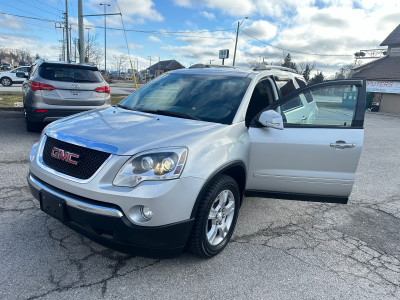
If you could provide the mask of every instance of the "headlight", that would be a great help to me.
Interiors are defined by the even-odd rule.
[[[188,149],[183,147],[184,148],[168,148],[157,150],[143,152],[134,156],[126,162],[124,166],[122,167],[113,181],[113,185],[118,186],[133,187],[143,181],[150,180],[167,180],[179,178],[183,170],[186,161]]]

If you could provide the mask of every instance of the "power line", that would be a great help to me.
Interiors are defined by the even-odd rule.
[[[13,16],[23,18],[37,20],[47,22],[60,22],[56,20],[47,19],[45,18],[41,18],[33,17],[23,16],[15,14],[0,12],[0,14]]]
[[[53,12],[49,12],[49,11],[42,8],[40,8],[28,2],[21,0],[16,0],[23,3],[27,6],[30,6],[36,9],[40,9],[38,10],[43,11],[50,14],[56,14]]]
[[[36,16],[41,17],[41,16],[31,12],[24,10],[20,8],[17,8],[8,4],[2,3],[2,5],[5,5],[11,8],[21,11],[25,12],[29,14],[32,14]]]
[[[286,51],[292,53],[302,54],[309,55],[317,56],[334,57],[353,57],[353,55],[344,55],[336,54],[338,55],[332,54],[326,54],[310,53],[292,50],[283,48],[276,46],[274,46],[268,43],[258,39],[242,30],[241,33],[243,33],[249,37],[262,43],[273,48],[280,49],[278,50]]]
[[[27,24],[34,26],[40,27],[48,29],[53,29],[53,27],[50,27],[36,24],[24,21],[19,21],[19,22]],[[0,16],[0,19],[4,20],[8,21],[6,20],[10,21],[10,19],[8,19],[2,16]]]
[[[42,1],[38,0],[35,0],[43,4],[56,10],[59,12],[59,9],[54,6],[48,4]]]

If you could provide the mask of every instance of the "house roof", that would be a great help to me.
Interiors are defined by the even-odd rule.
[[[351,78],[356,78],[374,80],[372,79],[379,80],[400,80],[400,56],[387,56],[380,59],[374,61],[353,69]]]
[[[160,61],[148,68],[150,70],[173,70],[178,69],[185,68],[185,67],[175,60],[166,60],[164,61]]]
[[[400,25],[398,25],[386,38],[380,45],[381,46],[389,46],[393,45],[400,44]]]

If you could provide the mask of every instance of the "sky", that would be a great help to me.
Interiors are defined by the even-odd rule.
[[[104,7],[99,3],[108,3],[107,13],[122,13],[130,56],[135,67],[143,69],[160,60],[175,59],[186,67],[196,63],[223,64],[218,55],[220,49],[229,49],[229,58],[223,62],[227,65],[232,65],[234,53],[237,26],[240,21],[236,58],[236,66],[249,67],[251,63],[264,61],[270,64],[280,64],[287,53],[291,54],[292,60],[299,66],[307,63],[315,65],[314,71],[323,71],[326,75],[333,74],[343,66],[354,62],[354,53],[360,50],[382,48],[378,46],[400,23],[400,1],[396,0],[301,0],[117,0],[83,0],[83,15],[104,13]],[[65,9],[65,0],[0,0],[0,48],[25,49],[46,59],[59,61],[62,31],[55,26],[55,21],[63,22],[62,16]],[[120,15],[107,16],[107,69],[114,69],[118,57],[128,53]],[[97,45],[104,51],[104,16],[89,16],[84,18],[85,29],[85,40],[88,33],[96,38]],[[72,26],[72,38],[78,37],[77,17],[78,7],[78,0],[68,0],[69,20]]]

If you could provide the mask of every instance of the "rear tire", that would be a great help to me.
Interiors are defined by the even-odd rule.
[[[4,86],[11,86],[13,82],[12,81],[11,79],[7,77],[3,77],[1,80],[1,84]]]
[[[189,241],[188,247],[190,252],[204,258],[210,258],[221,252],[227,245],[233,233],[237,220],[240,204],[240,195],[238,186],[235,180],[229,176],[225,175],[220,175],[211,181],[201,201]]]

